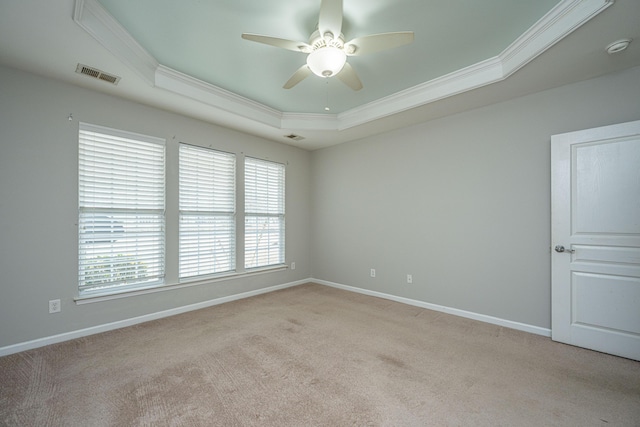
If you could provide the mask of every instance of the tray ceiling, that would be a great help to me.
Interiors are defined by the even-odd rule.
[[[488,0],[481,2],[465,0],[440,1],[408,0],[345,0],[343,33],[346,39],[377,33],[408,30],[416,32],[414,43],[394,49],[348,59],[365,87],[355,92],[338,80],[311,76],[290,90],[281,86],[305,61],[306,55],[244,40],[239,35],[250,32],[306,42],[315,29],[321,0],[255,2],[251,0],[187,0],[179,2],[148,0],[62,0],[69,13],[66,19],[46,1],[19,2],[1,7],[24,21],[21,26],[6,18],[0,18],[0,61],[32,72],[36,61],[7,43],[7,38],[25,37],[30,25],[38,37],[63,39],[70,31],[78,36],[67,44],[75,51],[78,62],[122,77],[116,89],[97,88],[124,97],[312,150],[486,103],[470,96],[480,88],[496,86],[496,96],[483,96],[489,102],[510,97],[499,90],[500,84],[518,72],[560,42],[580,29],[593,39],[588,27],[596,27],[601,14],[607,31],[600,29],[601,45],[589,47],[577,40],[574,45],[602,54],[601,63],[609,59],[604,49],[611,37],[634,37],[640,7],[634,0],[542,0],[534,1]],[[512,96],[570,82],[570,77],[535,78],[524,80],[518,90],[512,90]],[[575,80],[639,64],[636,49],[620,64],[575,74]],[[43,14],[50,8],[53,28],[60,27],[59,35],[53,30],[40,28],[30,6],[18,3],[38,3]],[[445,103],[441,113],[424,111],[425,107],[457,96],[470,93],[467,105]],[[26,40],[19,40],[25,50],[38,50]],[[53,52],[65,48],[51,43]],[[62,59],[70,59],[73,55],[61,52]],[[44,65],[51,63],[51,59],[38,59]],[[606,20],[617,8],[619,15]],[[569,53],[566,62],[577,62]],[[303,138],[284,138],[296,134]],[[618,32],[612,27],[616,18]],[[54,67],[50,73],[59,78]]]

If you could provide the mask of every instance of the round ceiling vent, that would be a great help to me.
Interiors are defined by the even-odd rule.
[[[622,39],[617,41],[616,41],[607,46],[606,49],[607,53],[612,54],[620,52],[624,50],[628,47],[632,40],[630,39]]]

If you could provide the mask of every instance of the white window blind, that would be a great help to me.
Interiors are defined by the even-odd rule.
[[[285,260],[285,168],[283,164],[246,157],[245,162],[245,265],[246,269],[282,264]]]
[[[127,288],[136,288],[152,286],[163,283],[165,271],[164,265],[165,251],[165,141],[157,138],[80,123],[79,146],[79,293],[108,293]]]
[[[179,153],[179,205],[180,213],[179,236],[179,278],[186,278],[213,274],[235,270],[235,155],[185,144],[180,144]]]

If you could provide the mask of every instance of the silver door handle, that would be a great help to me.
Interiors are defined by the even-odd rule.
[[[555,248],[555,251],[559,253],[573,253],[576,251],[573,249],[565,249],[565,247],[561,245],[557,245]]]

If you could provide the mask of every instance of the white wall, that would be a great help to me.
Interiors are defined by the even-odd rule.
[[[45,337],[118,321],[213,299],[310,278],[309,237],[309,185],[310,152],[305,151],[102,94],[6,68],[0,67],[0,348]],[[296,261],[296,269],[206,284],[198,286],[78,306],[73,300],[77,293],[77,139],[79,121],[165,138],[168,152],[177,153],[177,143],[181,141],[236,153],[238,163],[242,162],[243,154],[288,163],[286,171],[287,262]],[[63,312],[56,314],[48,314],[48,300],[60,298]],[[167,186],[177,186],[177,167],[169,162]],[[175,241],[176,237],[168,236],[168,252]],[[73,121],[68,120],[69,113],[73,113]]]
[[[640,119],[640,67],[627,71],[523,97],[392,132],[314,152],[312,159],[312,239],[313,277],[317,279],[550,329],[550,137],[554,134]],[[413,274],[413,284],[406,284],[406,274]],[[376,268],[376,278],[369,277],[370,268]]]

